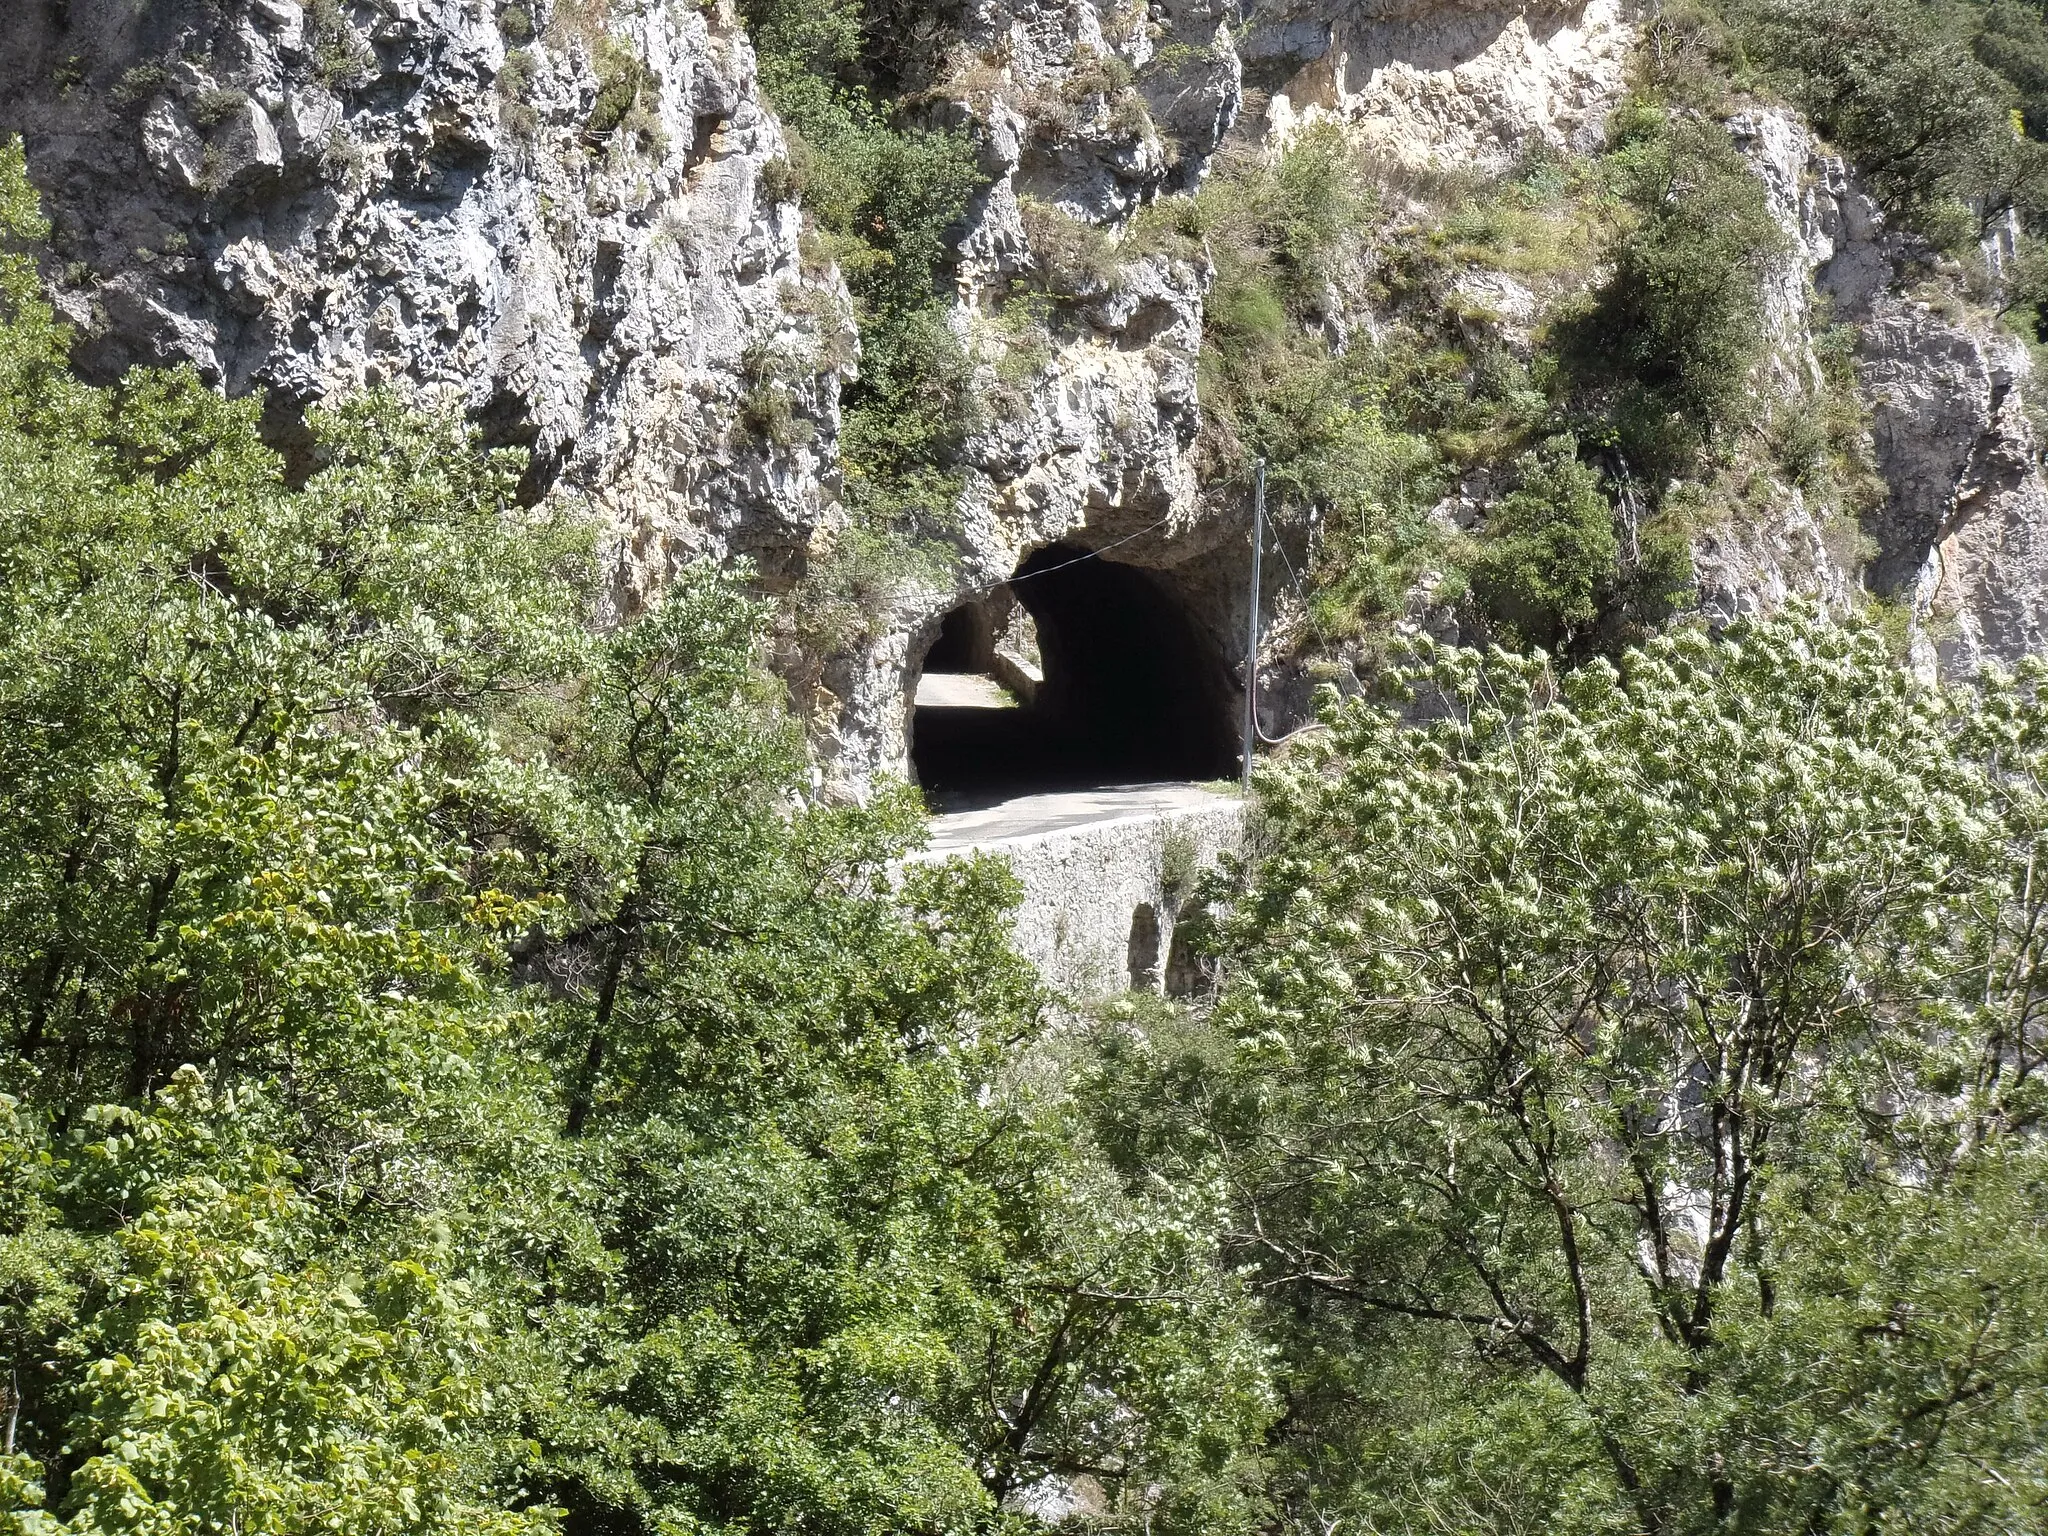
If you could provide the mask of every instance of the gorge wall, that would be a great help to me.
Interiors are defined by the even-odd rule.
[[[859,334],[843,274],[804,243],[805,211],[787,195],[785,136],[764,99],[746,30],[728,0],[700,8],[683,0],[199,0],[30,0],[0,22],[0,132],[19,133],[55,231],[47,277],[89,371],[105,378],[132,363],[189,363],[224,390],[263,392],[273,439],[290,453],[303,412],[338,391],[380,385],[458,399],[488,440],[531,449],[530,494],[585,497],[613,531],[614,601],[629,610],[685,559],[748,557],[769,590],[793,593],[849,533],[838,452],[842,392],[860,370]],[[983,184],[951,237],[945,296],[984,408],[961,456],[961,497],[933,538],[949,552],[868,593],[861,633],[829,642],[790,624],[776,648],[829,784],[845,792],[908,766],[911,694],[943,615],[1056,543],[1143,567],[1232,666],[1241,665],[1247,488],[1203,439],[1204,305],[1216,272],[1204,243],[1145,223],[1218,172],[1330,123],[1389,167],[1387,220],[1423,218],[1435,176],[1499,174],[1538,148],[1589,152],[1627,88],[1638,24],[1624,0],[1351,0],[1154,0],[1149,4],[977,0],[913,15],[889,33],[902,101],[974,142]],[[1814,372],[1814,313],[1852,324],[1883,505],[1847,540],[1788,483],[1769,517],[1694,534],[1699,608],[1726,617],[1808,591],[1840,604],[1859,583],[1908,604],[1920,661],[1955,672],[2040,650],[2048,620],[2048,498],[2024,407],[2026,352],[1953,294],[1966,285],[1881,217],[1848,168],[1788,113],[1759,109],[1730,122],[1789,238],[1768,287],[1777,351],[1763,386],[1797,391]],[[1561,292],[1477,263],[1454,278],[1463,323],[1523,348]],[[1332,668],[1278,580],[1264,727],[1276,735],[1303,719],[1309,682]],[[1371,337],[1389,318],[1365,273],[1354,291],[1332,292],[1320,323],[1335,337]],[[1446,524],[1485,519],[1483,475],[1438,509]],[[1025,345],[1007,300],[1028,275],[1042,301]],[[1423,580],[1410,602],[1413,623],[1457,631]],[[1335,672],[1354,676],[1364,653],[1337,647]],[[764,388],[786,419],[763,427]]]

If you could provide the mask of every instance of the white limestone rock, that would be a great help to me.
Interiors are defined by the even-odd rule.
[[[148,162],[158,175],[185,189],[196,189],[200,182],[205,145],[194,127],[171,99],[159,97],[148,109],[141,124],[142,149]]]
[[[1873,402],[1879,463],[1891,491],[1877,528],[1879,549],[1872,579],[1912,600],[1917,658],[1948,676],[1970,676],[1987,664],[2048,652],[2048,485],[2044,485],[2039,450],[2022,405],[2028,358],[2017,342],[1986,334],[1928,306],[1890,298],[1865,327],[1860,372]]]
[[[297,0],[163,0],[141,11],[122,0],[75,0],[69,7],[25,7],[0,24],[0,131],[24,134],[31,175],[53,217],[59,267],[92,275],[57,298],[85,332],[80,359],[104,377],[134,362],[189,362],[228,391],[266,391],[286,444],[295,411],[339,391],[376,383],[461,400],[492,440],[531,447],[534,491],[556,488],[589,498],[617,529],[620,601],[628,603],[692,553],[753,554],[772,580],[794,567],[829,506],[845,345],[845,294],[834,273],[806,271],[798,253],[799,215],[763,192],[762,169],[784,151],[780,131],[760,101],[751,52],[731,8],[662,0],[612,7],[601,34],[583,7],[533,0],[534,39],[507,38],[486,0],[341,0],[327,34]],[[749,356],[775,346],[809,439],[780,446],[759,441],[742,419]],[[636,58],[647,81],[633,120],[605,135],[589,127],[604,48]],[[92,62],[87,81],[59,97],[50,84],[53,62],[76,55]],[[162,260],[168,230],[187,257]]]
[[[1819,379],[1811,348],[1814,304],[1824,297],[1834,319],[1858,326],[1857,381],[1870,407],[1874,461],[1888,489],[1885,503],[1865,524],[1876,551],[1859,575],[1863,586],[1911,603],[1918,662],[1949,676],[1970,676],[1985,664],[2048,651],[2048,488],[2022,400],[2029,366],[2025,349],[1956,296],[1934,303],[1903,292],[1908,268],[1930,266],[1931,252],[1893,229],[1841,159],[1826,152],[1800,120],[1785,111],[1755,109],[1737,114],[1727,125],[1763,181],[1769,203],[1787,236],[1787,252],[1766,281],[1766,315],[1776,341],[1767,384],[1783,393],[1809,388]],[[1795,590],[1845,602],[1852,583],[1843,552],[1834,554],[1800,498],[1787,491],[1783,517],[1771,528],[1721,531],[1694,548],[1707,608],[1722,615],[1768,608]]]
[[[1240,47],[1251,67],[1277,78],[1268,109],[1275,133],[1283,137],[1315,122],[1340,122],[1364,143],[1405,164],[1504,169],[1538,145],[1581,151],[1597,147],[1608,114],[1623,95],[1635,29],[1626,0],[1537,0],[1529,5],[1487,0],[1377,0],[1339,7],[1322,0],[1286,0],[1260,18]]]

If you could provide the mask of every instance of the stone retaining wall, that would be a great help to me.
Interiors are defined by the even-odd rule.
[[[1146,811],[1132,816],[975,844],[972,850],[1005,855],[1025,889],[1015,927],[1017,945],[1052,985],[1079,1001],[1099,1000],[1131,988],[1187,993],[1203,983],[1185,956],[1174,954],[1173,936],[1198,872],[1242,845],[1244,806],[1220,795],[1210,803]],[[918,856],[925,859],[952,857],[971,850],[954,849]]]

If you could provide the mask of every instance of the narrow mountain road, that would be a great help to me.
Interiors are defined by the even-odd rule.
[[[1075,833],[1120,822],[1144,820],[1187,811],[1219,810],[1237,804],[1235,796],[1195,783],[1165,783],[1025,795],[984,807],[941,814],[932,817],[929,855],[934,857],[1055,834]]]

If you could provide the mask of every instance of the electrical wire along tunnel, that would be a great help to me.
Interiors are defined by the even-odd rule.
[[[1219,649],[1155,575],[1067,545],[1053,545],[1033,553],[1007,585],[947,613],[924,660],[912,721],[912,761],[918,780],[935,802],[951,809],[1039,791],[1218,777],[1233,771],[1238,684]]]

